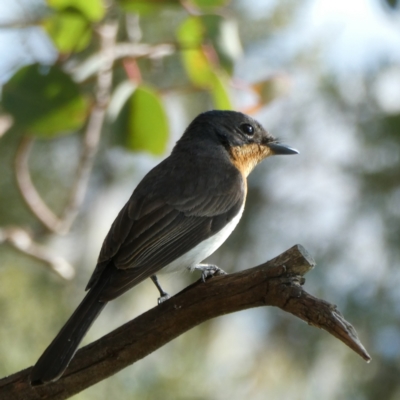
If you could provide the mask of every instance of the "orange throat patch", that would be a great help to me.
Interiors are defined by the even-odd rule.
[[[231,147],[230,152],[230,156],[233,163],[240,171],[244,177],[247,177],[257,164],[267,157],[273,154],[273,153],[269,147],[257,144],[249,144],[247,145]]]

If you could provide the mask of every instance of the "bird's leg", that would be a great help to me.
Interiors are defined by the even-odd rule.
[[[227,273],[215,265],[209,264],[198,264],[192,269],[197,270],[202,272],[201,278],[203,282],[205,282],[207,278],[214,276],[223,275],[227,274]]]
[[[168,299],[169,299],[170,296],[163,290],[160,284],[156,275],[152,275],[151,278],[151,279],[157,288],[160,294],[160,296],[158,299],[158,304],[160,304]]]

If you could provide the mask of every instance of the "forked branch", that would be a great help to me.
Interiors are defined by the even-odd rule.
[[[66,234],[70,229],[78,213],[86,192],[96,153],[98,148],[112,86],[114,54],[118,26],[117,22],[109,22],[99,26],[98,31],[101,46],[100,53],[101,64],[97,76],[97,85],[95,93],[95,101],[91,110],[83,137],[82,148],[80,159],[73,185],[71,187],[66,205],[59,218],[47,205],[38,192],[31,178],[28,161],[33,142],[32,138],[26,136],[22,139],[17,152],[15,162],[15,174],[19,190],[25,202],[31,211],[50,233]]]
[[[29,381],[30,367],[0,381],[0,398],[13,399],[65,399],[112,375],[146,356],[183,333],[205,321],[225,314],[260,306],[276,306],[298,317],[313,326],[324,329],[347,345],[368,362],[370,357],[359,340],[354,328],[346,321],[334,305],[308,294],[302,287],[304,280],[303,276],[314,267],[315,263],[302,246],[296,245],[275,258],[257,267],[233,274],[214,277],[205,283],[198,281],[168,300],[77,352],[75,357],[61,379],[45,386],[31,387]]]

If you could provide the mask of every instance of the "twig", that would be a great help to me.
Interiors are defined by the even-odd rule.
[[[14,124],[14,120],[12,116],[10,115],[4,114],[0,114],[0,139],[9,129]]]
[[[114,48],[118,26],[116,22],[109,22],[100,26],[98,30],[101,41],[101,55],[102,63],[97,75],[97,87],[95,95],[95,103],[90,114],[83,140],[83,147],[75,180],[71,188],[67,203],[59,219],[45,203],[36,189],[30,177],[28,162],[29,153],[34,139],[26,137],[22,139],[16,155],[15,170],[18,186],[25,201],[32,212],[50,232],[64,234],[69,231],[77,215],[84,198],[93,164],[94,158],[97,152],[105,116],[106,108],[109,100],[112,84],[112,68],[114,60]]]
[[[8,227],[6,228],[0,228],[0,243],[8,243],[19,251],[44,263],[50,267],[53,271],[63,278],[68,280],[73,278],[75,274],[74,268],[64,259],[54,254],[45,247],[40,245],[34,241],[31,235],[24,229],[17,227]]]
[[[122,58],[142,58],[146,57],[150,59],[159,59],[173,54],[176,50],[177,46],[174,44],[166,43],[162,44],[152,45],[141,43],[119,43],[115,45],[114,52],[114,62]],[[101,61],[101,56],[98,54],[94,54],[79,65],[72,68],[71,73],[76,81],[81,82],[87,79],[98,71]]]
[[[77,352],[69,367],[59,381],[43,386],[32,388],[29,382],[30,367],[0,381],[0,398],[15,399],[65,399],[114,374],[149,354],[188,330],[205,321],[218,316],[259,306],[276,306],[295,315],[312,325],[323,329],[338,338],[351,348],[365,360],[369,361],[370,357],[360,342],[354,329],[339,313],[335,306],[308,294],[301,286],[304,282],[303,275],[313,268],[315,263],[302,246],[297,245],[270,261],[257,267],[234,274],[215,277],[204,283],[198,281],[175,296]]]
[[[96,100],[91,113],[84,136],[83,149],[75,181],[70,193],[69,199],[62,215],[62,225],[59,231],[68,232],[78,213],[80,205],[83,201],[86,191],[95,156],[97,152],[106,111],[110,96],[112,85],[112,68],[114,60],[114,50],[118,26],[117,22],[109,22],[99,27],[98,31],[101,41],[101,53],[102,63],[97,76],[97,81]]]
[[[61,224],[61,220],[51,211],[38,192],[31,179],[28,162],[29,156],[33,143],[33,138],[29,137],[23,137],[17,149],[15,160],[15,174],[18,188],[22,196],[30,210],[49,231],[55,232]]]
[[[177,46],[171,43],[167,43],[155,45],[142,44],[134,43],[121,43],[116,47],[115,58],[117,59],[127,57],[138,58],[147,57],[151,59],[156,59],[165,57],[171,55],[175,52]]]

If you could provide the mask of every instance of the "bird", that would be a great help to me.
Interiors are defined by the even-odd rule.
[[[228,238],[240,220],[244,209],[247,192],[247,177],[257,164],[269,156],[297,154],[297,150],[280,142],[252,117],[236,111],[212,110],[199,114],[189,125],[175,145],[170,155],[145,175],[117,216],[103,242],[95,269],[86,287],[87,293],[77,308],[31,370],[30,379],[32,386],[42,385],[58,380],[67,368],[85,334],[108,302],[118,297],[147,278],[152,279],[160,293],[159,303],[168,300],[168,295],[162,288],[155,274],[161,271],[168,272],[188,269],[202,271],[201,279],[205,281],[212,276],[226,273],[215,265],[200,264]]]

